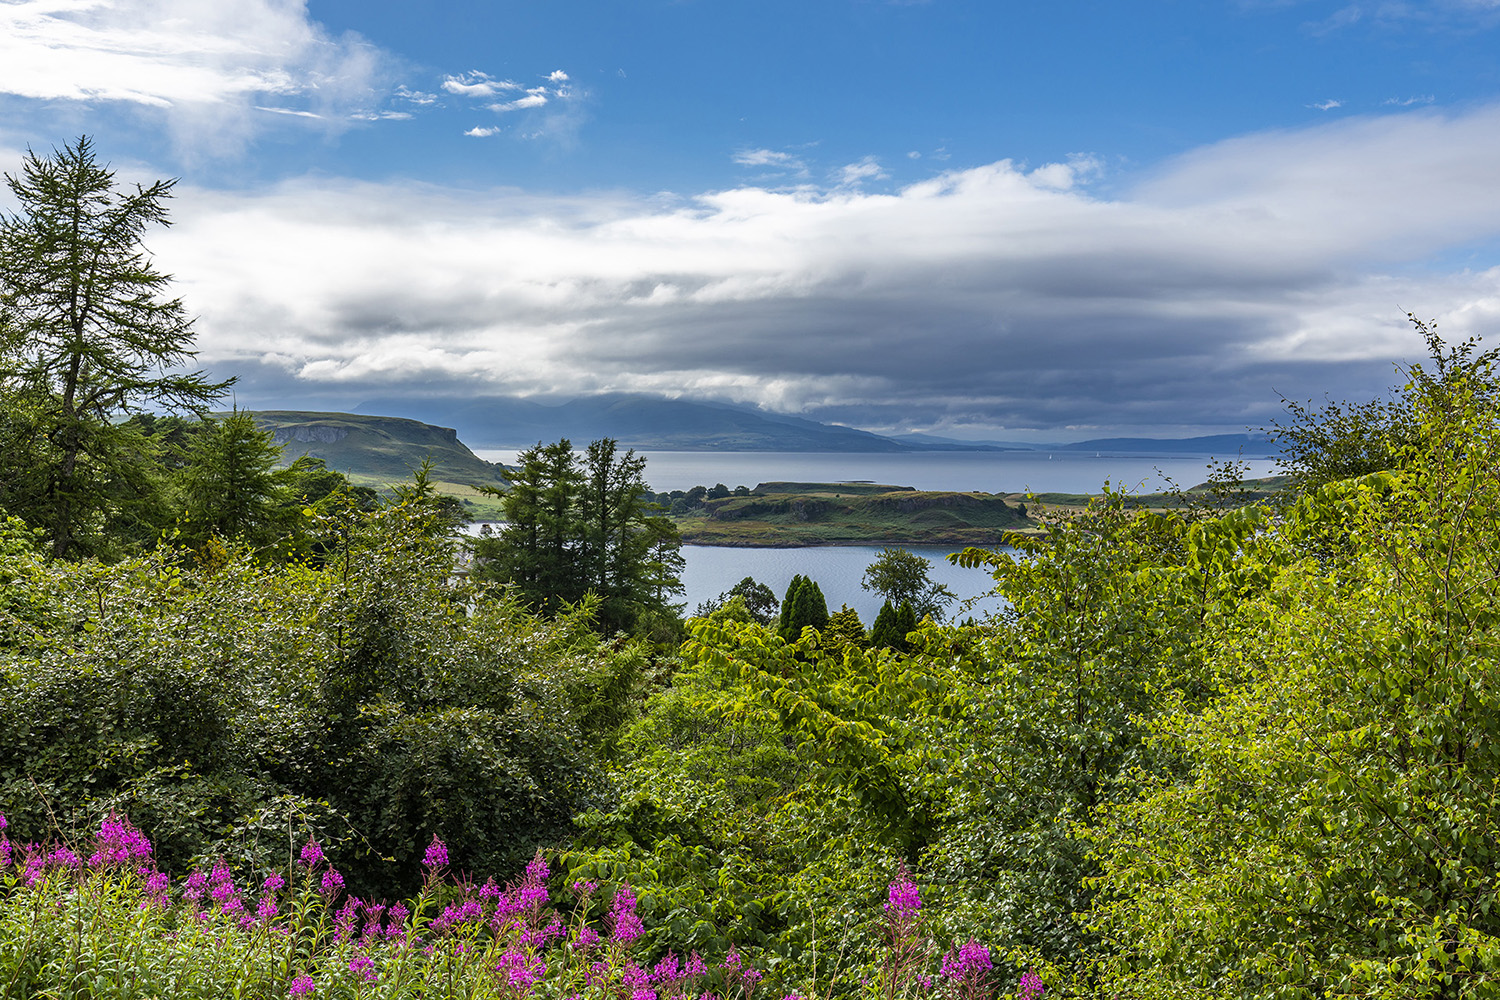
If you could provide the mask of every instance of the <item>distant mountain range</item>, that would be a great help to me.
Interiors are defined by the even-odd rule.
[[[1069,443],[1044,444],[1007,441],[967,441],[922,434],[888,436],[732,404],[617,393],[554,402],[518,397],[483,397],[463,399],[377,398],[364,401],[354,409],[370,415],[394,413],[451,429],[470,446],[485,448],[520,448],[565,437],[580,446],[600,437],[612,437],[625,447],[677,451],[880,452],[947,451],[1058,451],[1150,455],[1211,455],[1227,458],[1275,457],[1275,444],[1264,435],[1230,434],[1177,439],[1111,438]]]

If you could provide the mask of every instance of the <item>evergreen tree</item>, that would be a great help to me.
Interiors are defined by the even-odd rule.
[[[85,135],[46,159],[27,151],[20,176],[4,175],[21,212],[0,215],[0,458],[0,505],[46,531],[54,556],[108,555],[116,548],[113,538],[166,513],[145,436],[116,419],[146,405],[200,410],[222,396],[227,385],[175,370],[193,357],[191,321],[180,299],[164,297],[171,278],[154,269],[141,241],[148,227],[168,224],[166,205],[175,181],[159,181],[130,192],[117,189],[113,172],[96,161],[92,143]]]
[[[798,595],[808,582],[806,577],[796,573],[789,584],[782,601],[777,627],[778,634],[785,640],[789,642],[795,641],[800,632],[800,626],[792,632],[792,624],[797,605]]]
[[[870,630],[870,646],[877,649],[883,648],[900,650],[904,648],[904,638],[898,629],[896,611],[888,599],[883,604]]]
[[[581,464],[567,438],[550,445],[539,444],[520,454],[518,468],[509,473],[510,486],[501,492],[507,524],[498,534],[475,542],[475,577],[513,583],[531,606],[553,614],[591,592],[599,597],[597,624],[606,632],[632,628],[641,610],[649,608],[675,618],[667,597],[680,591],[680,534],[667,519],[654,516],[643,474],[645,459],[629,450],[620,455],[615,440],[603,439],[590,443]]]
[[[268,432],[258,430],[250,413],[238,409],[220,420],[205,421],[205,428],[192,439],[187,466],[182,475],[184,540],[199,545],[212,536],[243,540],[257,547],[272,544],[290,529],[289,514],[296,512],[283,476],[273,470],[281,451]]]
[[[782,623],[778,629],[779,634],[788,642],[795,642],[801,635],[803,628],[810,626],[821,631],[827,628],[829,621],[826,601],[817,583],[799,574],[790,585],[782,607]]]
[[[863,649],[866,642],[865,628],[856,611],[844,604],[839,611],[830,616],[825,635],[825,640],[829,646],[852,646]]]

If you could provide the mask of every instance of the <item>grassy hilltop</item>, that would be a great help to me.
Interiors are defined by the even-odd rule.
[[[345,473],[356,484],[382,489],[409,479],[426,459],[432,462],[431,476],[440,492],[462,498],[473,516],[481,518],[498,517],[498,502],[474,489],[480,485],[504,485],[504,466],[481,459],[459,440],[455,430],[405,418],[328,412],[270,410],[253,412],[257,425],[271,432],[276,443],[281,446],[284,465],[305,454],[325,461],[329,468]]]

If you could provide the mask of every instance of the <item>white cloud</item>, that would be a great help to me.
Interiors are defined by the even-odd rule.
[[[805,165],[801,159],[789,153],[762,148],[742,150],[733,154],[732,161],[740,166],[779,169],[802,170]]]
[[[464,132],[464,135],[475,137],[488,137],[501,133],[502,127],[474,127]]]
[[[487,74],[476,70],[454,76],[445,76],[441,88],[451,94],[469,97],[489,97],[498,93],[520,89],[520,84],[510,80],[495,79]]]
[[[525,96],[509,102],[494,103],[486,106],[491,110],[500,113],[541,107],[549,103],[546,88],[530,88]]]
[[[583,392],[608,388],[718,394],[860,423],[911,426],[948,420],[1016,426],[1171,424],[1262,425],[1277,411],[1277,395],[1364,394],[1392,381],[1389,359],[1420,352],[1402,326],[1401,306],[1438,317],[1446,334],[1500,333],[1500,262],[1483,254],[1443,267],[1444,255],[1500,239],[1500,105],[1452,116],[1422,110],[1241,137],[1192,151],[1105,199],[1079,183],[1101,168],[1088,156],[1024,170],[1009,160],[955,171],[884,194],[850,188],[775,190],[749,186],[670,201],[597,196],[558,200],[333,180],[292,184],[252,197],[181,190],[174,229],[152,236],[152,247],[200,322],[202,359],[224,372],[248,366],[311,397],[333,385],[370,394],[408,383],[446,392]],[[873,177],[869,161],[851,165],[857,178]]]
[[[1306,106],[1314,109],[1326,111],[1336,109],[1343,106],[1344,101],[1337,99],[1328,99],[1323,101],[1314,103]]]
[[[562,70],[555,70],[547,77],[548,81],[554,84],[559,84],[566,83],[570,78],[568,74]]]
[[[0,93],[37,101],[126,102],[167,113],[182,142],[210,127],[211,138],[230,141],[250,126],[252,111],[265,107],[306,111],[326,119],[343,118],[381,93],[387,56],[355,34],[334,37],[308,15],[304,0],[236,0],[232,4],[195,0],[8,0],[0,5]]]
[[[1421,95],[1400,99],[1392,97],[1382,102],[1382,106],[1409,107],[1433,104],[1436,100],[1435,95]]]
[[[256,105],[256,110],[279,114],[317,119],[321,119],[324,117],[316,113],[303,110],[264,106]]]
[[[890,179],[874,156],[868,156],[856,163],[848,164],[838,169],[835,175],[840,186],[857,186],[868,180],[879,180]]]

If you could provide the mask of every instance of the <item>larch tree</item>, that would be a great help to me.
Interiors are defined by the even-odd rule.
[[[5,414],[0,431],[0,504],[46,531],[53,556],[72,557],[107,553],[113,522],[146,516],[153,484],[143,473],[144,436],[116,421],[119,416],[150,407],[201,411],[223,395],[230,382],[212,383],[203,373],[180,370],[194,357],[192,321],[180,299],[168,295],[170,276],[157,271],[142,241],[147,229],[170,224],[166,205],[176,181],[160,180],[128,190],[116,184],[114,172],[97,161],[92,141],[85,136],[44,158],[28,150],[19,176],[4,175],[20,211],[0,214],[0,394]]]

